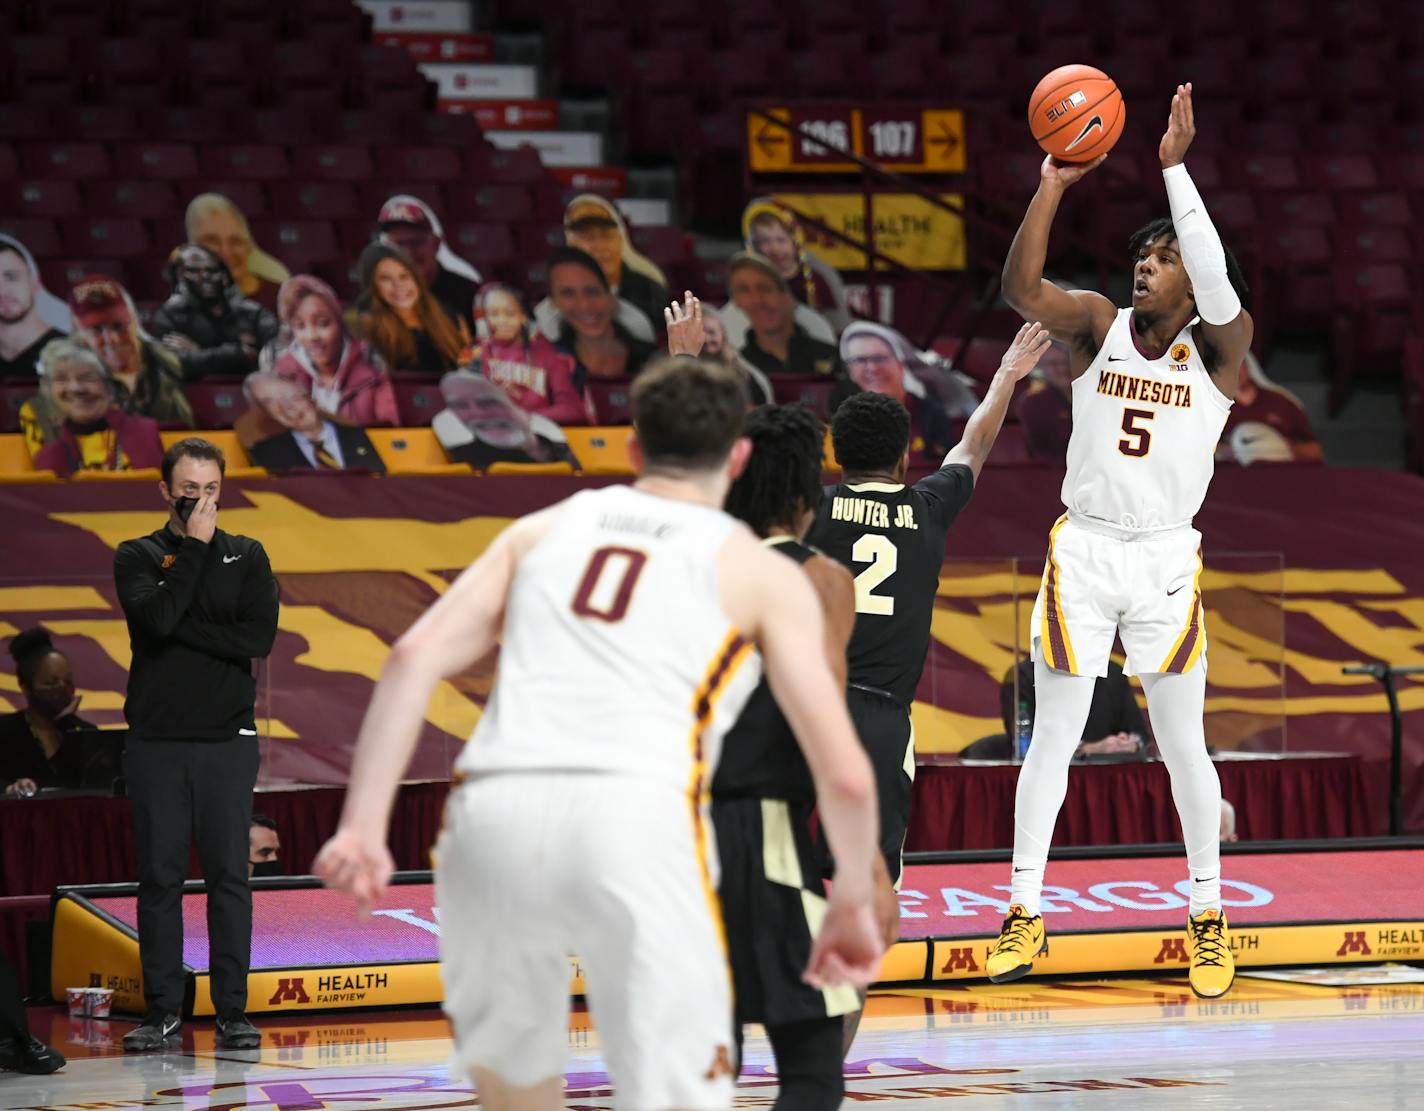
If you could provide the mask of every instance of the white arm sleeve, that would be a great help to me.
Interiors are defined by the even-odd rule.
[[[1240,299],[1228,279],[1224,248],[1219,235],[1208,215],[1203,201],[1183,163],[1162,170],[1181,257],[1192,285],[1199,317],[1208,324],[1223,325],[1235,320],[1242,310]]]

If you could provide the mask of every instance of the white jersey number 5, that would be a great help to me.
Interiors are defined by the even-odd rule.
[[[894,612],[894,598],[874,593],[875,589],[895,572],[898,560],[898,552],[894,545],[885,535],[867,534],[857,540],[852,549],[852,560],[857,563],[870,563],[868,567],[857,575],[854,582],[857,613],[891,616]]]

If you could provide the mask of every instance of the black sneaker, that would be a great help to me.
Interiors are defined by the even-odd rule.
[[[261,1034],[248,1020],[243,1012],[233,1012],[218,1019],[216,1025],[217,1039],[224,1047],[234,1049],[249,1049],[258,1048],[261,1043]]]
[[[181,1023],[177,1015],[171,1014],[148,1016],[138,1027],[123,1036],[123,1049],[128,1052],[152,1052],[163,1048],[165,1040],[180,1033]]]
[[[32,1036],[21,1039],[8,1038],[0,1040],[0,1069],[36,1075],[49,1075],[64,1067],[67,1061],[62,1054]]]

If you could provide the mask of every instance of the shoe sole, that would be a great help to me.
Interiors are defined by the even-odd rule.
[[[232,1039],[218,1039],[218,1043],[222,1048],[231,1049],[253,1049],[260,1048],[262,1039],[258,1038]]]
[[[1003,973],[988,977],[989,981],[995,984],[1012,983],[1025,977],[1031,973],[1034,967],[1033,960]],[[1046,956],[1049,951],[1048,942],[1046,938],[1040,949],[1034,956],[1034,960],[1041,956]]]
[[[1221,991],[1214,994],[1210,994],[1204,993],[1199,990],[1191,983],[1189,977],[1189,985],[1194,995],[1202,999],[1212,999],[1219,998],[1229,992],[1234,983],[1236,975],[1234,970],[1233,975],[1231,980]]]

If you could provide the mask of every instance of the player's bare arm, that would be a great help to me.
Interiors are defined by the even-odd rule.
[[[1106,154],[1084,165],[1069,165],[1047,156],[1041,166],[1039,187],[1015,236],[1002,272],[1002,290],[1006,301],[1027,321],[1040,321],[1054,337],[1069,346],[1071,372],[1075,378],[1084,372],[1092,361],[1116,315],[1116,308],[1104,295],[1089,291],[1065,291],[1043,277],[1051,226],[1065,191],[1102,163]]]
[[[1185,156],[1196,134],[1191,84],[1178,85],[1170,108],[1168,126],[1158,148],[1181,257],[1192,283],[1199,322],[1194,330],[1215,384],[1228,397],[1234,399],[1239,378],[1238,370],[1250,347],[1255,325],[1229,283],[1222,243],[1198,192],[1186,171]]]
[[[1049,332],[1041,323],[1032,322],[1023,325],[1005,353],[983,400],[968,420],[962,440],[946,456],[943,465],[962,464],[970,468],[976,481],[1000,431],[1017,383],[1031,371],[1050,346],[1051,340]]]
[[[495,648],[502,627],[506,598],[520,560],[549,530],[559,510],[555,507],[517,521],[497,537],[486,550],[391,648],[357,738],[350,782],[338,830],[318,854],[312,870],[329,886],[352,894],[363,908],[384,891],[394,867],[386,842],[389,819],[395,793],[412,756],[431,696],[439,682],[471,667]]]

